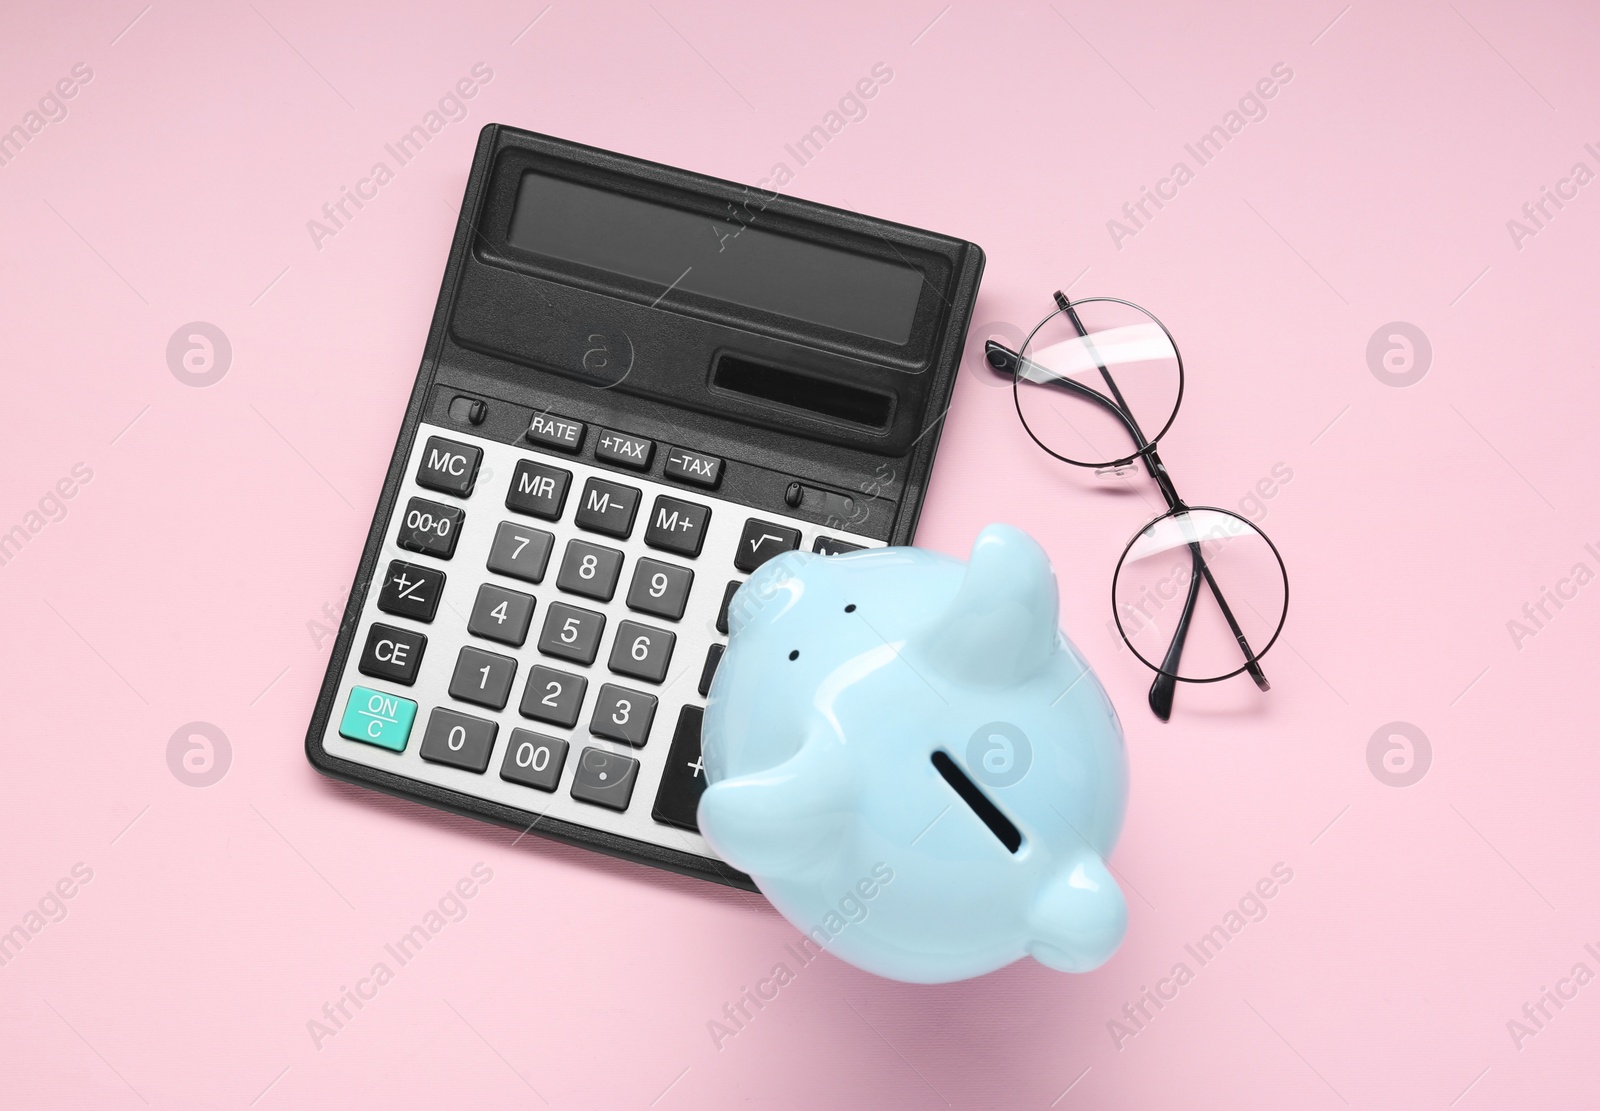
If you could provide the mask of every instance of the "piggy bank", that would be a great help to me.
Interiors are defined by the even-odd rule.
[[[1126,903],[1105,862],[1119,831],[1126,798],[1126,756],[1119,722],[1100,683],[1058,628],[1057,587],[1048,559],[1037,543],[1018,529],[992,524],[979,535],[968,563],[916,548],[889,548],[826,556],[792,551],[766,562],[735,593],[729,608],[729,642],[709,693],[701,738],[707,786],[699,803],[698,827],[720,856],[749,874],[772,903],[803,933],[802,948],[828,952],[870,972],[902,981],[943,982],[981,975],[1028,955],[1055,970],[1086,971],[1109,959],[1125,933]]]

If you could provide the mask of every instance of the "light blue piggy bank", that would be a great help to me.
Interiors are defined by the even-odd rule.
[[[806,935],[803,946],[826,950],[877,975],[913,982],[943,982],[981,975],[1028,955],[1055,969],[1086,972],[1110,958],[1125,932],[1126,904],[1104,861],[1114,845],[1124,811],[1127,771],[1120,724],[1100,684],[1057,628],[1057,589],[1046,554],[1029,536],[1009,526],[991,525],[979,535],[968,564],[916,548],[891,548],[826,557],[793,551],[767,562],[737,591],[729,610],[730,641],[710,691],[702,739],[707,783],[698,811],[699,829],[722,857],[751,875],[773,904]]]

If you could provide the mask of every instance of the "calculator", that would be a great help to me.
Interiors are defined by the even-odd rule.
[[[825,555],[911,541],[958,369],[985,256],[973,243],[492,123],[481,132],[429,337],[307,735],[306,756],[323,773],[396,795],[672,871],[749,889],[752,881],[717,858],[697,830],[702,709],[727,639],[729,603],[741,582],[770,557],[796,548]]]

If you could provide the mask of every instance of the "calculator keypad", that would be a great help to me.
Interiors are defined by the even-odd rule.
[[[362,674],[395,682],[408,686],[413,684],[427,644],[427,637],[419,632],[377,623],[370,626],[359,662],[359,669]]]
[[[609,663],[610,671],[660,684],[664,680],[677,637],[672,632],[629,621],[624,621],[619,624]]]
[[[591,478],[586,482],[574,521],[579,528],[625,540],[631,533],[641,494],[639,489],[597,478]]]
[[[645,533],[645,543],[649,546],[691,558],[697,557],[703,545],[706,527],[710,517],[710,507],[662,495],[656,498]]]
[[[411,618],[423,622],[433,621],[446,579],[445,572],[397,560],[391,560],[379,593],[378,606],[384,613]]]
[[[623,561],[623,553],[616,549],[580,540],[573,540],[568,543],[557,580],[558,589],[603,601],[609,601],[615,592]]]
[[[533,596],[485,582],[480,586],[468,623],[468,630],[475,635],[519,648],[525,641],[535,608],[535,600]]]
[[[571,479],[570,471],[535,461],[525,459],[518,462],[512,477],[505,500],[505,506],[510,510],[548,520],[558,520],[562,513]]]
[[[627,606],[631,609],[676,621],[682,617],[686,608],[694,576],[691,570],[651,559],[642,558],[637,561],[626,601]]]
[[[496,710],[504,709],[516,671],[516,661],[512,658],[468,646],[461,648],[448,691],[453,698]]]
[[[570,728],[576,725],[588,683],[584,677],[544,666],[535,666],[530,669],[519,710],[523,716],[543,722]]]
[[[752,569],[784,550],[843,551],[862,538],[718,498],[729,465],[718,457],[542,413],[524,441],[508,444],[425,423],[415,438],[362,611],[323,747],[332,755],[506,806],[690,854],[713,856],[697,831],[694,812],[705,783],[699,748],[700,716],[726,641],[728,600]]]
[[[422,760],[451,766],[481,775],[488,765],[498,727],[496,722],[441,707],[432,711],[419,753]]]
[[[419,498],[411,498],[404,511],[397,540],[398,547],[448,560],[453,556],[465,518],[463,509]]]
[[[538,643],[539,652],[587,665],[594,662],[606,621],[604,614],[557,602],[550,604]]]
[[[554,535],[546,531],[507,521],[499,524],[487,561],[488,570],[536,584],[542,582],[554,543]]]
[[[589,729],[593,735],[621,742],[639,748],[646,744],[658,702],[656,696],[608,682],[600,687]]]

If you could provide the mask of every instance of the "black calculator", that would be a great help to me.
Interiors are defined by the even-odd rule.
[[[482,129],[431,331],[305,743],[309,761],[324,773],[443,808],[704,879],[749,887],[699,836],[695,814],[704,779],[699,746],[704,701],[726,641],[728,601],[749,573],[782,551],[840,552],[911,541],[961,356],[985,256],[975,244],[499,125]]]

